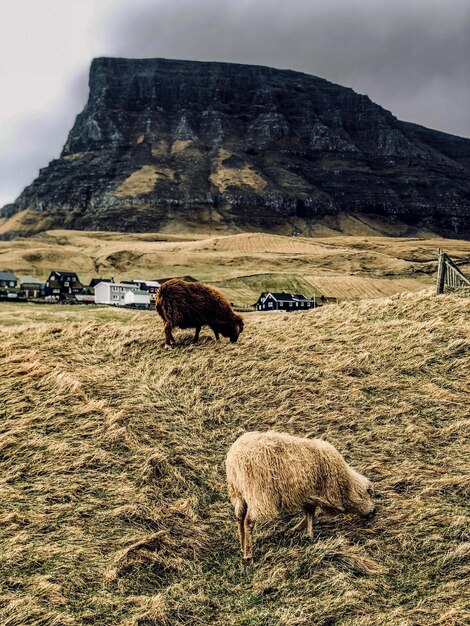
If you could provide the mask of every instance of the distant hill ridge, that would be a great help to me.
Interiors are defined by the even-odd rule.
[[[363,213],[386,222],[401,221],[408,225],[464,237],[470,233],[470,140],[400,121],[389,112],[352,90],[300,72],[239,64],[158,59],[97,58],[91,64],[88,103],[76,119],[59,159],[53,160],[13,203],[0,210],[4,219],[24,211],[24,219],[14,219],[4,232],[36,232],[49,228],[133,231],[156,231],[178,222],[187,227],[203,225],[230,231],[249,229],[305,235],[321,217]]]

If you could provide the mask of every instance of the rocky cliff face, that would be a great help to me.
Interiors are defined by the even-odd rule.
[[[322,216],[343,212],[364,213],[413,225],[428,226],[449,234],[465,235],[470,229],[470,141],[400,121],[365,96],[319,78],[296,72],[246,65],[154,59],[137,60],[100,58],[91,62],[89,101],[77,118],[59,159],[52,161],[14,203],[3,208],[4,217],[28,209],[46,220],[48,227],[129,231],[156,231],[176,219],[189,224],[212,224],[268,230],[287,224],[292,232],[301,231]]]

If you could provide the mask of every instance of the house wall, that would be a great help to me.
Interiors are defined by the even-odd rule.
[[[100,304],[110,304],[110,294],[109,289],[110,283],[102,282],[96,285],[94,289],[95,293],[95,303]]]
[[[130,291],[126,291],[124,298],[124,304],[139,304],[148,305],[150,302],[150,294],[138,294]]]
[[[40,284],[37,284],[32,283],[28,284],[21,284],[20,287],[21,289],[24,293],[27,298],[33,298],[40,297],[42,294],[42,290]]]
[[[107,304],[117,306],[123,306],[125,303],[125,296],[127,292],[134,292],[139,290],[137,285],[114,283],[99,283],[95,288],[95,302],[98,304]]]

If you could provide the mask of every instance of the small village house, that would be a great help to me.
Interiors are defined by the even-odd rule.
[[[84,285],[82,290],[82,294],[78,295],[77,293],[76,297],[79,302],[89,304],[94,303],[95,299],[94,295],[95,293],[95,287],[102,282],[109,283],[114,283],[114,278],[104,278],[96,277],[91,279],[89,285]]]
[[[114,279],[113,277],[109,278],[104,278],[96,277],[91,279],[91,280],[89,284],[90,285],[84,286],[83,291],[84,294],[94,294],[94,288],[99,284],[102,282],[109,283],[114,283]]]
[[[269,292],[263,292],[254,306],[258,311],[286,311],[305,310],[315,308],[317,305],[315,296],[312,298],[308,298],[302,294],[281,293]]]
[[[124,297],[124,305],[127,306],[137,308],[146,308],[150,305],[151,299],[150,295],[148,291],[137,289],[139,290],[133,291],[129,290],[125,292]]]
[[[148,292],[150,299],[150,303],[154,303],[156,298],[156,294],[160,286],[160,282],[156,280],[133,279],[131,283],[137,284],[142,291]],[[127,282],[126,280],[122,282]]]
[[[94,287],[95,295],[95,304],[104,304],[118,306],[124,306],[126,292],[134,292],[141,291],[138,285],[130,283],[114,283],[102,282]]]
[[[39,278],[33,277],[25,277],[20,280],[20,289],[26,298],[36,298],[43,297],[45,293],[45,285]]]
[[[147,286],[150,297],[150,304],[154,304],[156,299],[156,295],[161,285],[158,281],[147,281]]]
[[[0,271],[0,287],[11,288],[15,288],[17,285],[17,281],[18,283],[16,276],[10,271]]]
[[[91,288],[93,288],[101,282],[114,283],[114,277],[108,278],[104,278],[96,277],[91,279],[89,286]]]
[[[83,286],[75,272],[63,271],[52,271],[45,283],[45,295],[55,297],[60,300],[66,299],[70,299],[70,297],[82,292]]]

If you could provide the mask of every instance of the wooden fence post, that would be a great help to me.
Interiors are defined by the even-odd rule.
[[[444,291],[445,280],[446,270],[445,254],[442,249],[438,249],[438,259],[437,278],[436,291],[436,295],[442,294]]]

